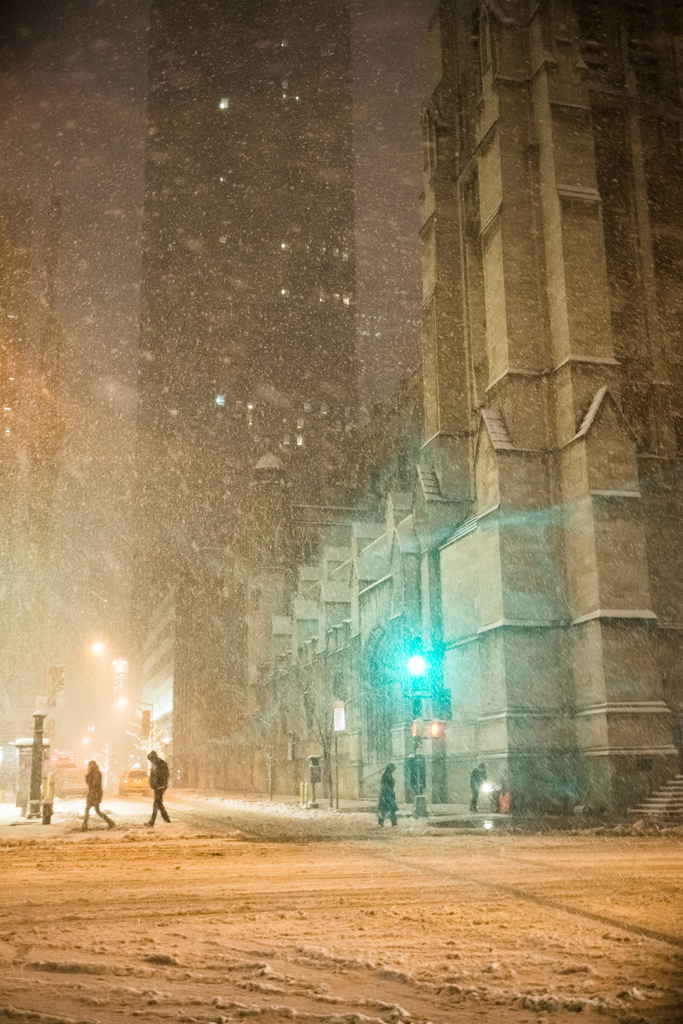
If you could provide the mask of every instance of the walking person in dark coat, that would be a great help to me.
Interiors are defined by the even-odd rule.
[[[470,811],[476,812],[479,794],[483,782],[487,780],[487,773],[485,764],[482,761],[472,772],[470,776],[470,786],[471,792]]]
[[[98,765],[93,759],[88,764],[85,779],[87,789],[85,813],[81,831],[88,831],[89,812],[91,808],[95,810],[96,814],[106,822],[109,828],[115,827],[115,823],[106,814],[100,810],[100,804],[103,797],[102,775]]]
[[[154,827],[157,812],[159,812],[164,821],[168,823],[170,819],[164,806],[163,801],[163,795],[168,786],[169,774],[169,769],[168,765],[155,751],[151,751],[148,755],[148,759],[151,763],[150,778],[150,786],[154,792],[154,801],[152,815],[150,821],[145,823],[149,827]]]
[[[383,826],[385,818],[389,818],[392,826],[397,826],[397,805],[395,795],[395,782],[393,774],[395,770],[395,764],[389,763],[381,776],[380,785],[380,790],[378,806],[378,825]]]

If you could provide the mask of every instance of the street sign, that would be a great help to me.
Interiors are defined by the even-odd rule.
[[[333,706],[334,724],[334,732],[341,732],[345,731],[345,701],[335,701]]]

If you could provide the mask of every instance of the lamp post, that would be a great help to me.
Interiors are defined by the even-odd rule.
[[[28,809],[27,818],[40,817],[41,812],[42,788],[42,775],[44,751],[43,740],[43,724],[46,715],[42,712],[34,712],[34,729]]]

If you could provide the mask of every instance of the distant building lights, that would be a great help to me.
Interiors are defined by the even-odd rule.
[[[254,405],[250,403],[248,404],[247,405],[247,409],[251,411],[252,410],[254,409]]]
[[[229,106],[229,99],[226,97],[222,97],[219,102],[219,109],[223,110],[227,110]]]
[[[8,314],[7,313],[7,318],[14,319],[16,319],[16,315]]]
[[[297,94],[295,97],[296,102],[297,101],[299,101],[299,97]]]
[[[344,296],[343,299],[343,303],[346,307],[350,305],[350,297],[348,296]]]
[[[304,443],[303,436],[303,435],[299,433],[296,438],[296,444],[298,447],[302,447]]]
[[[226,403],[226,398],[225,394],[218,394],[215,398],[216,405],[223,407]]]

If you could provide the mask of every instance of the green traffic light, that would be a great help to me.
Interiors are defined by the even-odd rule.
[[[408,673],[413,677],[424,677],[427,672],[427,663],[424,657],[418,653],[409,658],[407,665]]]

